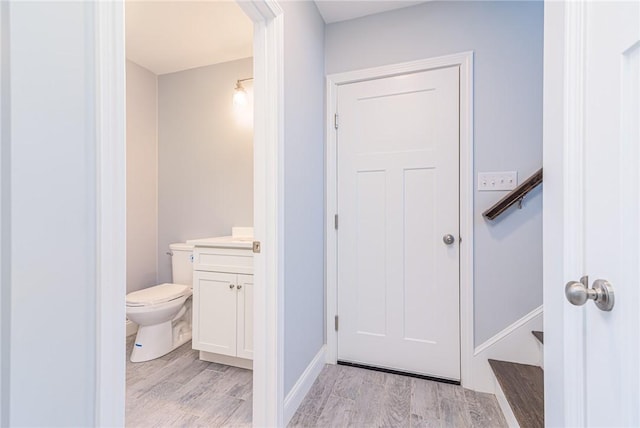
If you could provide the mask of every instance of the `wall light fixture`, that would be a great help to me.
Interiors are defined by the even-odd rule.
[[[237,80],[234,93],[233,100],[233,104],[238,107],[245,106],[248,101],[248,96],[246,91],[242,83],[246,81],[253,80],[253,78],[246,78]]]

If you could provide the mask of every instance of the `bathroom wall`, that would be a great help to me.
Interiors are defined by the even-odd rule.
[[[329,74],[474,50],[474,159],[476,171],[518,171],[521,181],[542,167],[542,81],[543,59],[543,1],[433,1],[415,6],[348,21],[326,25],[326,70]],[[488,222],[482,216],[483,211],[504,196],[504,192],[476,192],[474,196],[475,256],[474,278],[475,342],[477,346],[542,304],[542,196],[539,188],[527,197],[522,210],[514,209],[496,222]]]
[[[252,57],[158,76],[158,243],[157,250],[158,282],[171,281],[171,266],[168,252],[170,243],[200,238],[230,234],[232,226],[253,226],[253,130],[247,117],[251,105],[246,106],[244,110],[234,108],[232,101],[236,80],[252,77],[253,64]],[[249,81],[246,88],[251,91],[252,85]]]
[[[131,61],[126,62],[126,100],[127,126],[126,130],[127,154],[127,293],[157,284],[157,257],[156,253],[158,229],[158,182],[157,165],[158,155],[157,132],[157,75]]]
[[[284,267],[284,309],[285,315],[284,334],[284,390],[287,395],[324,344],[324,23],[313,1],[280,2],[284,12],[284,78],[286,82],[284,89],[284,159],[284,198],[285,202],[284,249],[285,254]]]

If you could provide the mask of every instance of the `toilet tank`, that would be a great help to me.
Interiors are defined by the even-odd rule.
[[[170,244],[172,259],[172,282],[176,284],[188,285],[192,285],[193,271],[193,246],[183,243]]]

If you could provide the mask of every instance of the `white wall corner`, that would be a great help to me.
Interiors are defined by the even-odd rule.
[[[322,370],[325,364],[326,345],[323,345],[322,347],[310,363],[287,395],[284,402],[284,426],[288,425],[290,421],[296,412],[305,397]]]
[[[477,391],[497,394],[496,381],[492,370],[488,362],[489,359],[494,359],[538,366],[542,366],[543,356],[542,348],[531,332],[535,330],[541,331],[543,327],[543,306],[540,306],[475,348],[472,363],[472,383],[463,386]]]

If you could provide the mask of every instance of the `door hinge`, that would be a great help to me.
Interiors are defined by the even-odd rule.
[[[335,327],[335,331],[338,331],[339,322],[339,318],[338,315],[335,315],[334,321]]]
[[[334,114],[334,126],[337,131],[338,127],[338,114],[336,114],[338,113]]]
[[[334,227],[337,231],[338,227],[338,214],[335,214],[334,217]]]

